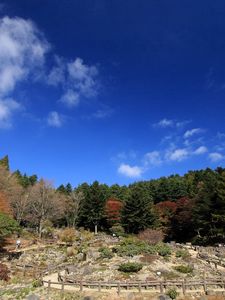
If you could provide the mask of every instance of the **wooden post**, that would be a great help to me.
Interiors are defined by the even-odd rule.
[[[163,284],[161,280],[160,285],[160,293],[163,293]]]
[[[61,284],[61,294],[65,293],[64,292],[64,281],[62,281]]]
[[[101,292],[101,283],[98,283],[98,291]]]
[[[140,293],[141,291],[141,283],[139,281],[138,285],[138,289]]]
[[[182,287],[183,295],[187,294],[186,293],[185,278],[184,281],[182,283]]]
[[[25,264],[23,267],[23,277],[25,277],[26,269]]]
[[[48,280],[47,294],[47,300],[49,299],[50,289],[51,284],[51,280]]]
[[[117,286],[118,288],[118,295],[120,295],[121,289],[120,283],[119,282]]]
[[[83,291],[83,284],[81,280],[80,283],[80,291]]]

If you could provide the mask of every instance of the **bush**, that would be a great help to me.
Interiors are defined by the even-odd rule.
[[[145,230],[139,233],[138,236],[139,239],[144,241],[150,244],[156,245],[157,244],[163,241],[164,237],[164,235],[162,231],[161,230],[149,229],[145,229]]]
[[[42,286],[42,281],[39,279],[37,279],[32,282],[32,286],[33,288],[37,288]]]
[[[190,257],[190,255],[188,251],[186,250],[178,250],[176,253],[176,257],[179,258],[185,259],[189,257]]]
[[[66,229],[62,230],[59,236],[61,241],[66,243],[70,243],[70,244],[74,242],[76,238],[76,230],[73,228],[64,228]]]
[[[157,251],[160,256],[165,256],[163,257],[171,255],[172,252],[170,246],[165,244],[160,244],[156,245],[156,247]]]
[[[11,278],[9,276],[10,272],[8,268],[5,264],[0,263],[0,280],[7,281]]]
[[[181,273],[186,273],[184,274],[191,273],[193,272],[193,267],[189,266],[181,265],[174,267],[175,270]]]
[[[179,294],[175,289],[172,289],[168,290],[169,291],[165,294],[167,295],[172,299],[176,299],[176,298]]]
[[[120,245],[114,248],[115,252],[120,256],[133,256],[143,254],[156,254],[156,249],[152,246],[148,245],[146,242],[133,238],[125,238],[120,244]]]
[[[116,235],[117,236],[125,236],[125,232],[123,227],[120,225],[115,225],[111,227],[110,230],[111,233]]]
[[[113,253],[112,252],[109,248],[105,247],[100,247],[98,251],[101,253],[100,256],[101,258],[105,258],[110,259],[113,257]]]
[[[18,223],[13,219],[7,215],[3,213],[0,212],[0,240],[3,239],[8,236],[15,232],[21,231]]]
[[[142,264],[133,262],[127,262],[129,263],[124,263],[119,266],[118,270],[122,272],[129,273],[135,273],[141,270],[143,266]]]

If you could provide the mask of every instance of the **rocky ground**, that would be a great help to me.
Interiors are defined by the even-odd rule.
[[[63,296],[60,291],[51,289],[48,295],[47,289],[40,285],[39,276],[38,272],[42,272],[42,276],[48,276],[59,272],[77,280],[104,281],[139,281],[163,279],[165,280],[176,279],[197,279],[207,277],[211,278],[216,277],[225,276],[225,267],[207,262],[208,258],[225,260],[225,252],[223,247],[217,248],[195,248],[190,245],[160,245],[161,248],[154,253],[155,249],[144,249],[142,254],[142,248],[135,239],[117,238],[103,234],[96,236],[87,232],[77,234],[75,239],[68,242],[60,238],[50,243],[47,241],[36,241],[35,244],[23,243],[24,248],[13,257],[6,255],[0,260],[8,266],[11,271],[11,278],[9,282],[0,282],[0,299],[6,300],[23,299],[37,300],[46,299],[84,299],[88,300],[107,299],[125,299],[129,300],[140,299],[160,299],[159,295],[155,298],[144,293],[140,294],[137,292],[122,292],[119,298],[115,290],[100,294],[96,291],[90,291],[83,293],[76,291],[71,292],[65,291]],[[126,273],[118,270],[120,265],[127,262],[142,263],[142,269],[135,273]],[[225,296],[215,296],[211,297],[202,296],[201,300],[210,299],[225,299]],[[196,295],[189,298],[185,298],[180,295],[180,299],[198,299]],[[161,299],[171,299],[167,296],[161,296]],[[134,253],[138,248],[139,254]]]

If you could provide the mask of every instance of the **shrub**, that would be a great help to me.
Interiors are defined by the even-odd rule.
[[[100,256],[102,258],[106,258],[111,259],[113,257],[113,253],[112,252],[109,248],[105,247],[101,247],[101,249],[100,247],[98,251],[101,253]]]
[[[5,214],[0,212],[0,239],[2,239],[6,237],[15,232],[20,231],[20,228],[18,223],[13,219],[7,215]]]
[[[189,257],[190,257],[190,255],[188,251],[186,250],[178,250],[176,253],[176,257],[179,258],[185,259]]]
[[[39,279],[37,279],[32,282],[32,286],[33,288],[37,288],[42,286],[42,281]]]
[[[125,238],[120,244],[120,245],[114,248],[115,252],[120,256],[133,256],[143,254],[156,254],[156,249],[152,246],[148,245],[146,242],[133,238]]]
[[[165,256],[163,257],[171,255],[172,252],[170,246],[165,244],[160,244],[156,245],[156,247],[157,251],[160,256]]]
[[[162,231],[161,230],[149,229],[149,228],[142,231],[138,234],[138,238],[150,244],[156,245],[157,244],[163,241],[164,237],[164,235]]]
[[[11,278],[9,276],[10,272],[8,268],[5,264],[0,263],[0,280],[7,281]]]
[[[176,290],[172,288],[173,289],[167,290],[169,291],[165,294],[167,295],[172,299],[176,299],[176,298],[179,294]]]
[[[122,272],[129,273],[135,273],[141,270],[143,266],[142,264],[133,262],[127,262],[129,263],[124,263],[119,266],[118,270]]]
[[[62,230],[59,236],[60,236],[60,240],[63,242],[67,243],[71,243],[70,244],[74,242],[76,238],[76,232],[74,228],[64,228],[66,229]]]
[[[110,232],[113,234],[113,233],[117,236],[125,236],[125,232],[123,227],[120,225],[115,225],[110,228]]]
[[[186,273],[184,274],[191,273],[193,272],[193,267],[186,265],[188,266],[184,265],[178,265],[180,266],[175,266],[174,269],[179,272],[182,273]]]

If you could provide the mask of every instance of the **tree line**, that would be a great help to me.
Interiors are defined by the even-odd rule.
[[[136,182],[127,186],[100,184],[97,180],[91,184],[84,183],[74,188],[70,183],[55,188],[50,182],[39,178],[35,175],[29,176],[18,171],[11,173],[7,155],[0,162],[0,202],[2,198],[8,199],[12,215],[20,225],[36,228],[41,236],[45,225],[50,223],[54,226],[82,227],[93,231],[95,229],[109,231],[116,228],[127,233],[136,234],[148,228],[164,231],[165,240],[175,240],[179,242],[191,241],[198,244],[212,244],[218,242],[225,242],[225,169],[220,167],[214,170],[208,168],[204,170],[190,171],[183,175],[173,175],[152,180]]]

